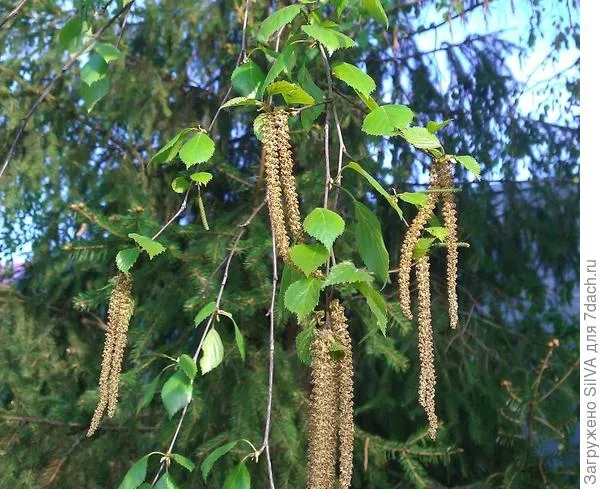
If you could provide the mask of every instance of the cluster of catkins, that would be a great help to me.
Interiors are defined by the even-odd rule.
[[[131,295],[133,280],[129,274],[121,274],[116,277],[115,285],[110,298],[108,312],[108,321],[99,382],[99,400],[87,433],[88,438],[95,433],[105,410],[110,418],[115,414],[118,397],[120,377],[124,352],[127,341],[127,333],[130,319],[133,312],[133,301]]]
[[[263,148],[266,179],[267,200],[273,234],[278,252],[285,262],[289,262],[290,238],[287,229],[289,229],[293,241],[302,241],[302,226],[295,178],[293,174],[294,160],[290,140],[288,121],[288,115],[285,110],[277,109],[266,114],[264,126]]]
[[[343,305],[337,300],[332,300],[329,305],[329,317],[328,326],[316,330],[311,344],[312,366],[312,390],[310,398],[310,420],[307,489],[347,489],[351,487],[351,478],[353,466],[353,448],[354,434],[353,411],[353,371],[351,342]],[[339,472],[339,477],[336,485],[336,466]]]
[[[441,201],[443,222],[447,232],[446,242],[447,250],[447,284],[450,326],[455,330],[458,322],[457,277],[458,261],[457,212],[452,189],[453,179],[453,160],[449,157],[443,157],[432,162],[429,191],[426,203],[421,207],[406,234],[401,249],[399,268],[399,298],[402,312],[408,319],[412,319],[410,292],[410,276],[413,253],[421,234],[434,212],[437,203]],[[425,410],[429,423],[429,436],[435,440],[438,422],[435,410],[435,374],[433,336],[431,316],[429,257],[425,255],[416,262],[416,272],[418,291],[418,335],[420,366],[419,401]]]

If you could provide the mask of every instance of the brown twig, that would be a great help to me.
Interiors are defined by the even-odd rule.
[[[27,0],[20,0],[14,9],[1,21],[0,22],[0,28],[1,28],[7,23],[15,17],[23,7],[25,4]]]

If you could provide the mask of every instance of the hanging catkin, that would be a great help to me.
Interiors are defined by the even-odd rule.
[[[265,118],[263,143],[265,168],[267,199],[270,217],[272,232],[275,238],[276,247],[281,257],[288,262],[290,243],[286,229],[284,211],[282,200],[282,188],[280,178],[279,149],[280,142],[279,133],[278,118],[274,112],[270,112]]]
[[[307,489],[334,489],[335,479],[336,453],[336,433],[337,389],[335,361],[330,352],[330,346],[335,338],[331,329],[317,329],[311,342],[312,370],[311,378],[312,388],[310,399],[310,420]]]
[[[435,192],[431,192],[427,194],[427,201],[419,210],[415,218],[406,233],[401,249],[399,261],[398,284],[399,282],[399,298],[401,310],[404,316],[409,319],[413,318],[410,305],[410,275],[413,252],[421,234],[428,221],[432,215],[439,197],[439,193]],[[438,185],[437,164],[433,163],[431,167],[430,184],[429,190],[435,189]]]
[[[97,429],[103,414],[108,406],[108,416],[112,417],[115,411],[118,398],[120,374],[122,365],[123,355],[127,340],[127,333],[129,322],[133,309],[131,294],[133,280],[129,274],[121,274],[116,278],[116,282],[109,301],[107,330],[105,340],[99,384],[99,400],[87,433],[88,437],[92,436]]]
[[[425,410],[429,425],[429,437],[435,441],[438,422],[435,410],[435,389],[436,381],[434,361],[434,350],[432,324],[431,309],[430,282],[430,270],[429,257],[425,256],[418,261],[416,265],[416,272],[418,291],[418,338],[420,367],[419,390],[419,401]]]
[[[330,320],[332,330],[336,339],[343,347],[342,357],[337,361],[338,405],[338,416],[339,464],[339,489],[349,489],[351,485],[351,480],[353,464],[354,425],[353,410],[353,372],[352,347],[343,305],[337,300],[331,300],[330,305]]]
[[[277,110],[273,112],[273,117],[278,128],[276,132],[278,143],[281,185],[285,201],[285,205],[287,220],[292,237],[297,241],[302,240],[302,228],[300,211],[295,178],[293,174],[294,159],[290,142],[290,138],[287,113],[283,110]]]
[[[453,192],[449,191],[441,193],[442,213],[445,227],[448,233],[446,238],[447,252],[447,283],[450,325],[453,330],[457,327],[458,317],[457,282],[458,258],[457,211]],[[448,158],[440,163],[439,172],[439,184],[440,188],[451,189],[453,185],[453,168],[451,160]]]

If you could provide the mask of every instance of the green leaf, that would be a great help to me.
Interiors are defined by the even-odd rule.
[[[369,13],[374,20],[384,25],[388,30],[389,22],[387,16],[383,7],[380,0],[362,0],[361,3],[362,7]]]
[[[263,141],[264,127],[265,122],[266,118],[266,114],[265,113],[261,113],[254,119],[253,124],[253,130],[255,135],[258,140],[262,142]]]
[[[269,16],[261,23],[256,36],[258,41],[265,43],[267,42],[269,37],[285,25],[291,22],[301,11],[301,6],[297,4],[293,4],[276,11]]]
[[[84,83],[81,84],[81,95],[84,101],[84,105],[86,108],[88,113],[90,113],[98,102],[109,93],[110,87],[110,83],[109,78],[106,76],[88,85],[89,84]]]
[[[152,157],[151,162],[163,163],[167,163],[171,161],[176,156],[184,142],[184,138],[191,132],[197,130],[192,128],[185,128],[170,140]]]
[[[322,102],[325,98],[325,92],[315,84],[306,66],[302,66],[298,72],[297,77],[298,82],[302,88],[306,90],[313,98],[317,102]],[[325,103],[314,107],[303,110],[300,115],[302,126],[305,130],[309,130],[316,119],[325,109]]]
[[[351,168],[365,178],[370,184],[380,195],[384,197],[391,207],[396,211],[400,218],[402,218],[403,214],[397,203],[395,198],[390,195],[379,183],[379,182],[361,167],[357,162],[351,162],[343,168]]]
[[[189,187],[189,183],[185,177],[181,176],[179,176],[174,179],[171,184],[172,189],[177,193],[184,193]]]
[[[245,344],[243,336],[240,331],[239,327],[232,314],[226,311],[220,310],[218,314],[229,318],[232,321],[234,328],[235,339],[238,350],[243,361],[245,361]]]
[[[428,198],[426,193],[422,192],[405,192],[398,195],[400,199],[408,203],[413,204],[417,206],[422,206],[426,204]]]
[[[295,267],[284,265],[283,271],[281,277],[277,301],[277,310],[280,316],[279,320],[282,322],[286,322],[291,312],[285,307],[285,294],[292,283],[303,277],[304,276],[296,271]]]
[[[154,487],[156,489],[177,489],[177,487],[175,483],[170,476],[168,472],[167,472],[158,480]]]
[[[413,250],[412,256],[414,260],[418,260],[424,257],[427,253],[431,245],[435,240],[434,238],[419,238]]]
[[[202,348],[203,355],[199,362],[202,374],[203,376],[218,366],[222,362],[224,354],[224,347],[220,336],[216,329],[211,328],[206,335]]]
[[[159,374],[145,387],[144,392],[137,406],[136,411],[136,415],[140,413],[145,407],[149,405],[153,398],[158,388],[159,382],[162,374]]]
[[[434,121],[430,121],[426,123],[426,128],[429,132],[433,134],[450,124],[453,120],[454,119],[447,119],[440,123]]]
[[[336,13],[338,18],[340,18],[347,5],[348,1],[349,0],[333,0],[332,2],[336,8]]]
[[[310,25],[303,25],[301,28],[307,35],[319,42],[326,48],[330,55],[334,53],[337,49],[341,49],[353,47],[356,43],[349,37],[337,31],[314,24]]]
[[[327,261],[330,253],[326,247],[320,244],[297,244],[290,249],[290,257],[293,263],[307,276],[308,276]]]
[[[179,366],[188,377],[189,379],[193,381],[197,373],[197,367],[195,362],[190,356],[186,354],[182,354],[178,359]]]
[[[162,244],[157,241],[142,235],[135,233],[129,233],[128,237],[134,240],[143,249],[149,254],[151,260],[156,256],[160,254],[166,250],[166,249]]]
[[[420,127],[408,127],[400,130],[400,135],[410,143],[410,144],[419,149],[436,149],[442,147],[441,143],[435,135],[429,132],[426,128]]]
[[[312,324],[305,328],[297,335],[296,340],[296,349],[297,355],[301,362],[309,366],[312,364],[312,359],[310,349],[311,344],[315,329],[315,325]]]
[[[118,252],[115,259],[117,267],[121,272],[126,273],[135,263],[139,256],[140,252],[139,248],[128,248]]]
[[[62,28],[59,33],[58,40],[61,50],[67,50],[70,46],[73,41],[80,35],[82,31],[83,23],[81,17],[78,15],[67,22]]]
[[[323,208],[316,208],[304,219],[303,227],[307,233],[321,242],[330,250],[336,238],[340,236],[344,232],[345,226],[344,220],[336,213],[330,210]]]
[[[100,54],[93,53],[85,64],[81,69],[80,74],[82,82],[88,85],[90,85],[95,82],[104,78],[108,70],[108,65],[102,56],[98,55]]]
[[[403,105],[384,105],[376,108],[365,117],[362,127],[362,131],[370,135],[388,136],[395,135],[399,129],[406,128],[413,119],[414,115],[411,109]]]
[[[252,106],[257,107],[262,106],[260,102],[254,98],[248,97],[236,97],[232,98],[222,105],[222,109],[243,106]]]
[[[148,464],[148,460],[150,455],[146,455],[136,462],[129,470],[126,474],[118,488],[119,489],[135,489],[139,487],[144,481],[146,477]]]
[[[192,398],[193,387],[190,378],[181,370],[177,370],[165,383],[161,391],[161,398],[170,418],[171,417],[186,406]]]
[[[204,481],[206,482],[208,476],[215,462],[228,453],[237,445],[238,441],[232,441],[216,449],[207,456],[201,465],[201,470]]]
[[[236,68],[231,75],[231,80],[233,88],[241,95],[245,97],[252,97],[256,94],[258,89],[265,79],[265,75],[258,65],[252,61],[249,60]]]
[[[471,156],[467,155],[463,155],[461,156],[455,156],[455,159],[466,169],[474,174],[479,179],[481,172],[481,168],[479,164],[476,159]]]
[[[389,263],[389,255],[383,239],[380,223],[375,214],[366,206],[358,201],[354,201],[355,210],[355,214],[357,222],[356,231],[356,243],[358,251],[366,266],[371,271],[384,283],[388,283]]]
[[[271,67],[264,79],[264,81],[258,90],[256,96],[257,99],[262,99],[266,88],[268,86],[273,82],[282,71],[286,69],[290,70],[295,58],[296,48],[295,44],[290,43],[284,47]]]
[[[382,296],[379,292],[374,289],[366,282],[360,282],[357,286],[358,291],[364,296],[371,311],[375,317],[379,328],[383,335],[386,336],[387,316],[387,310],[384,298]]]
[[[241,462],[229,473],[223,485],[223,489],[250,489],[251,486],[250,481],[250,475],[246,467],[244,462]]]
[[[425,230],[426,231],[431,235],[437,238],[438,240],[443,242],[446,238],[448,234],[448,230],[444,227],[440,226],[434,226],[432,227],[426,227]]]
[[[234,322],[234,331],[236,344],[242,360],[244,362],[246,357],[245,350],[245,344],[243,336],[237,324],[237,323]]]
[[[342,262],[331,267],[330,271],[322,285],[322,289],[329,285],[353,283],[358,282],[365,282],[370,283],[373,279],[366,270],[358,269],[352,262]]]
[[[357,67],[351,64],[342,62],[333,65],[332,70],[332,74],[337,78],[341,80],[358,92],[368,96],[371,93],[376,89],[375,81],[366,73]]]
[[[195,464],[188,458],[184,456],[179,454],[174,453],[170,455],[172,459],[181,466],[188,470],[189,472],[193,472],[195,468]]]
[[[292,312],[296,314],[300,320],[305,317],[313,311],[319,301],[322,280],[312,277],[301,279],[291,284],[286,291],[284,302],[286,307]]]
[[[206,186],[212,179],[213,178],[211,173],[207,172],[196,172],[198,173],[193,173],[190,177],[191,180],[203,186]]]
[[[203,321],[208,318],[211,314],[213,314],[216,308],[216,303],[217,302],[213,301],[204,306],[198,313],[194,319],[194,323],[196,327]]]
[[[179,151],[179,156],[188,169],[192,165],[208,161],[214,153],[215,149],[215,145],[211,138],[205,133],[199,132],[184,144]]]
[[[369,111],[373,111],[380,107],[379,106],[375,100],[369,95],[366,95],[357,91],[356,92],[357,94],[361,100],[367,107]]]
[[[112,62],[110,61],[122,60],[124,57],[123,53],[116,47],[111,44],[105,43],[97,43],[93,49],[108,63]]]
[[[313,97],[300,87],[298,85],[285,81],[277,81],[267,87],[267,92],[271,95],[282,95],[287,104],[294,104],[309,105],[314,103]]]

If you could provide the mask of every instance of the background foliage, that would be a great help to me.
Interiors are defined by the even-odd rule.
[[[537,106],[528,111],[518,104],[532,88],[508,64],[519,56],[524,59],[550,45],[549,63],[579,46],[578,1],[527,1],[528,39],[515,39],[489,29],[472,36],[463,20],[510,14],[510,1],[485,2],[404,2],[387,4],[388,31],[351,1],[344,31],[360,45],[344,53],[344,60],[364,67],[377,83],[375,98],[411,106],[420,121],[454,119],[439,137],[456,154],[475,154],[483,166],[481,182],[458,171],[459,237],[472,246],[461,251],[459,331],[447,330],[443,255],[433,252],[433,299],[438,379],[438,410],[445,429],[436,444],[425,440],[425,420],[417,401],[418,370],[414,325],[399,315],[394,281],[385,290],[390,318],[387,337],[379,336],[363,302],[352,294],[351,332],[355,349],[357,439],[353,488],[452,487],[575,487],[577,464],[577,313],[574,307],[578,277],[578,66],[535,86]],[[133,269],[135,306],[117,416],[91,440],[82,438],[95,406],[106,308],[116,251],[131,245],[127,233],[153,234],[179,208],[181,196],[173,193],[170,182],[183,171],[181,165],[163,166],[148,162],[157,149],[184,127],[208,126],[223,97],[239,53],[244,1],[178,2],[135,2],[124,27],[117,21],[101,39],[119,46],[125,57],[109,64],[110,91],[89,114],[83,104],[79,68],[66,73],[34,116],[0,185],[1,252],[11,277],[13,252],[21,250],[28,262],[17,278],[0,284],[0,444],[3,462],[0,487],[116,487],[133,462],[153,450],[164,450],[178,418],[169,419],[158,396],[138,410],[147,388],[169,362],[162,355],[192,354],[201,333],[192,322],[197,312],[217,295],[223,262],[241,223],[264,196],[259,144],[252,129],[253,112],[223,111],[210,133],[217,147],[209,168],[214,178],[203,194],[210,230],[203,229],[195,200],[161,238],[168,251]],[[271,285],[271,241],[267,213],[263,209],[239,241],[222,304],[234,316],[246,339],[247,359],[242,363],[227,318],[217,325],[226,345],[223,366],[198,380],[176,450],[199,464],[216,446],[242,438],[261,443],[267,390],[268,311]],[[97,30],[120,6],[91,1],[67,2],[45,0],[25,5],[20,15],[0,30],[0,143],[6,151],[20,120],[67,57],[57,35],[68,20],[81,16]],[[297,321],[278,303],[274,406],[271,451],[278,488],[304,486],[309,368],[296,357]],[[340,119],[349,152],[387,188],[401,192],[421,189],[428,160],[397,139],[370,138],[361,132],[364,107],[344,84],[336,83]],[[321,203],[323,186],[323,115],[308,132],[298,122],[292,129],[304,213]],[[394,267],[404,231],[394,211],[357,176],[345,171],[343,185],[378,214]],[[249,450],[240,443],[212,471],[206,487],[221,487],[228,473]],[[459,41],[440,44],[432,53],[419,40],[447,27],[448,20]],[[199,468],[190,473],[173,465],[171,473],[181,487],[204,487]],[[248,24],[251,38],[274,6],[253,1]],[[264,460],[249,466],[254,487],[266,487]],[[300,58],[295,66],[309,65],[312,78],[325,90],[323,66]],[[352,204],[340,193],[340,213],[352,223]],[[350,241],[339,244],[345,257],[356,253]],[[0,17],[13,8],[2,0]],[[561,342],[555,350],[546,346],[555,337]],[[155,472],[158,460],[150,459],[150,474]]]

